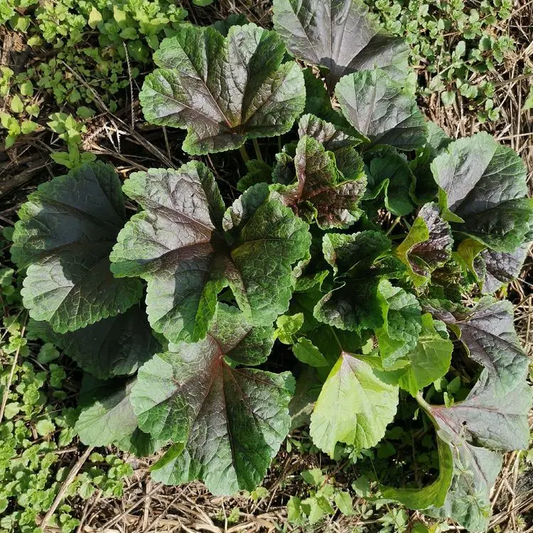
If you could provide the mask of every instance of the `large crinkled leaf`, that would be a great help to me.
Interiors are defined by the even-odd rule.
[[[473,265],[476,273],[480,281],[481,289],[484,294],[491,294],[500,289],[502,286],[511,282],[518,277],[528,253],[529,247],[529,242],[517,248],[514,252],[507,253],[505,252],[498,252],[488,249],[483,250],[474,260]]]
[[[141,283],[137,280],[125,280],[115,279],[110,271],[109,255],[119,233],[126,221],[126,216],[120,180],[111,166],[97,162],[79,167],[40,186],[38,190],[30,195],[19,211],[20,220],[16,224],[11,251],[13,260],[20,268],[28,268],[22,291],[23,301],[32,318],[38,321],[47,321],[56,332],[63,333],[81,328],[105,318],[114,316],[125,311],[140,299],[142,292]]]
[[[366,182],[361,158],[357,158],[359,164],[358,169],[347,181],[338,169],[334,154],[326,150],[323,144],[313,137],[304,135],[297,144],[294,160],[297,182],[293,185],[278,190],[282,197],[285,204],[293,208],[298,215],[308,221],[316,220],[317,224],[323,229],[334,227],[347,228],[360,218],[362,212],[358,206],[365,190]]]
[[[500,145],[487,133],[480,133],[472,137],[458,140],[450,144],[447,151],[436,158],[432,164],[432,171],[441,191],[441,201],[448,219],[453,223],[453,229],[471,237],[499,252],[513,252],[526,241],[533,215],[533,200],[527,199],[526,170],[521,158],[510,148]]]
[[[287,132],[295,120],[303,111],[305,103],[305,88],[303,75],[299,66],[294,62],[281,63],[286,49],[278,35],[251,24],[241,26],[231,26],[226,39],[215,28],[183,25],[173,38],[164,40],[153,58],[159,68],[147,77],[139,97],[147,120],[155,124],[188,129],[182,149],[191,154],[202,154],[239,148],[249,138],[277,136]]]
[[[351,74],[342,78],[336,86],[335,93],[344,116],[353,128],[370,142],[375,145],[389,145],[402,150],[412,150],[424,146],[426,139],[426,122],[417,105],[416,98],[399,83],[389,78],[384,71],[377,69],[372,71],[364,71]]]
[[[113,272],[118,276],[140,276],[148,281],[147,310],[152,327],[173,342],[184,340],[197,340],[205,336],[215,311],[218,293],[229,284],[239,305],[249,319],[259,324],[268,324],[288,308],[292,284],[292,265],[306,254],[310,243],[307,226],[277,200],[269,199],[267,184],[259,184],[247,191],[226,214],[226,230],[222,229],[224,205],[213,175],[202,163],[192,162],[176,170],[153,170],[133,174],[123,187],[127,195],[141,204],[145,210],[133,217],[121,233],[111,256]]]
[[[384,197],[384,204],[388,211],[397,216],[404,216],[410,213],[414,210],[414,204],[411,194],[414,177],[405,158],[393,150],[387,149],[373,155],[372,159],[366,169],[367,179],[367,190],[365,194],[364,200],[374,200],[383,193]],[[376,209],[382,208],[383,202],[377,200],[376,205]]]
[[[329,68],[328,83],[332,89],[342,76],[358,70],[370,70],[376,67],[380,67],[386,70],[390,76],[401,79],[406,77],[408,66],[408,49],[402,39],[390,36],[381,31],[369,16],[367,7],[361,0],[274,0],[274,29],[281,35],[293,55],[309,63]]]
[[[382,280],[379,286],[379,290],[382,300],[383,325],[375,331],[379,347],[380,355],[385,369],[392,369],[398,364],[406,366],[402,360],[407,354],[415,349],[422,326],[420,305],[415,296],[398,287],[394,287],[388,280]]]
[[[343,352],[328,377],[319,396],[311,418],[310,433],[314,444],[333,457],[336,443],[341,442],[352,445],[359,450],[374,447],[383,437],[387,426],[395,417],[398,401],[398,388],[383,382],[377,377],[369,364],[353,355]]]
[[[118,379],[103,381],[97,380],[89,376],[84,376],[80,398],[81,413],[76,423],[75,428],[82,442],[87,445],[94,446],[106,446],[115,445],[125,451],[129,451],[139,456],[150,455],[163,445],[163,442],[154,440],[151,436],[141,431],[138,426],[138,421],[130,401],[131,392],[136,380],[135,378],[126,381]]]
[[[476,307],[471,309],[431,300],[425,308],[435,317],[447,324],[457,335],[468,351],[470,357],[487,369],[493,381],[493,392],[498,396],[502,396],[515,387],[517,383],[523,381],[527,373],[528,360],[522,349],[514,328],[513,305],[508,301],[496,301],[489,297],[481,299]]]
[[[453,349],[453,343],[448,337],[443,323],[432,319],[431,314],[422,314],[422,328],[415,348],[406,355],[410,363],[403,369],[399,382],[400,387],[408,391],[412,396],[416,396],[417,392],[446,375],[450,367]]]
[[[365,329],[375,329],[380,327],[384,324],[383,311],[384,300],[379,291],[379,265],[375,262],[390,249],[390,241],[383,233],[372,231],[364,231],[353,235],[333,234],[328,234],[324,237],[323,248],[325,258],[332,265],[337,276],[336,281],[338,286],[321,298],[314,308],[314,317],[320,321],[343,330],[358,331]]]
[[[100,379],[107,379],[114,376],[129,375],[134,373],[161,348],[160,344],[153,336],[144,310],[138,306],[134,306],[123,314],[105,319],[75,331],[64,334],[57,334],[47,323],[32,321],[29,326],[31,333],[44,341],[53,343],[76,362],[83,370]]]
[[[451,448],[454,462],[454,477],[444,505],[438,509],[430,508],[427,513],[435,516],[452,518],[471,531],[486,531],[491,513],[489,494],[502,465],[501,455],[493,450],[500,450],[504,451],[527,448],[529,438],[528,413],[531,407],[531,391],[525,382],[521,381],[503,397],[497,398],[494,393],[492,380],[487,370],[484,370],[478,382],[465,401],[448,408],[437,406],[425,406],[436,426],[438,436]]]
[[[440,216],[440,211],[435,204],[426,204],[422,208],[403,242],[399,245],[396,251],[397,255],[406,266],[415,287],[419,287],[428,283],[432,271],[441,266],[450,259],[453,244],[453,240],[449,224]]]
[[[295,381],[289,373],[276,374],[236,366],[230,362],[247,365],[258,365],[267,358],[273,343],[273,331],[271,327],[253,328],[236,308],[220,305],[208,337],[194,344],[172,345],[171,351],[156,356],[142,367],[132,394],[132,403],[141,428],[157,439],[171,439],[185,444],[183,452],[154,473],[154,479],[170,484],[178,484],[197,479],[203,480],[213,494],[231,494],[240,489],[251,490],[260,483],[290,428],[288,407]]]

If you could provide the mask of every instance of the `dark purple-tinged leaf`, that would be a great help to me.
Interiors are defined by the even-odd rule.
[[[202,163],[192,162],[176,170],[153,170],[133,174],[123,187],[127,195],[141,204],[145,210],[133,217],[120,234],[111,256],[113,273],[118,276],[140,276],[147,280],[147,311],[152,327],[173,342],[183,340],[194,341],[204,337],[215,312],[218,293],[229,284],[241,309],[253,323],[270,324],[287,309],[292,291],[292,265],[305,256],[311,242],[306,223],[295,217],[291,210],[269,196],[268,185],[259,184],[251,188],[224,214],[224,205],[213,175]]]
[[[294,62],[281,63],[286,49],[278,35],[251,24],[242,26],[236,25],[229,28],[227,38],[213,28],[183,25],[174,37],[165,39],[154,56],[155,63],[160,67],[147,77],[139,97],[147,120],[155,124],[188,129],[188,133],[182,148],[190,154],[203,154],[239,148],[248,138],[271,137],[286,133],[305,107],[305,88],[303,75],[299,66]]]
[[[513,305],[508,301],[496,301],[489,297],[485,297],[475,307],[471,309],[451,304],[447,304],[432,300],[428,304],[426,308],[432,315],[445,323],[454,331],[466,348],[471,358],[486,368],[491,377],[493,393],[499,397],[505,395],[519,383],[523,382],[527,374],[528,360],[522,349],[514,328]]]
[[[426,142],[427,129],[426,122],[417,105],[416,98],[399,83],[389,78],[383,70],[378,70],[357,72],[342,78],[336,86],[335,93],[344,116],[352,127],[369,142],[375,145],[389,145],[401,150],[412,150],[423,147]]]
[[[480,133],[472,137],[460,139],[450,144],[446,152],[438,156],[432,163],[432,170],[436,181],[440,188],[440,201],[444,211],[444,215],[452,224],[453,229],[471,237],[495,251],[511,253],[528,241],[528,232],[533,220],[533,201],[527,198],[526,169],[520,157],[510,148],[500,145],[488,133]]]
[[[485,294],[491,294],[499,290],[502,286],[511,282],[516,279],[519,275],[527,255],[529,248],[529,243],[526,243],[510,253],[502,252],[496,252],[489,249],[485,249],[475,258],[473,263],[475,271],[480,281],[482,292]]]
[[[406,77],[408,68],[408,49],[402,39],[390,36],[381,31],[369,16],[368,9],[361,0],[274,0],[274,28],[284,40],[292,54],[309,63],[329,68],[328,84],[332,89],[339,79],[346,74],[361,70],[371,70],[377,67],[384,68],[391,77],[402,79]]]
[[[203,480],[212,493],[229,495],[240,489],[252,490],[260,483],[290,428],[288,406],[294,387],[294,381],[290,373],[274,374],[268,372],[235,366],[231,362],[243,365],[258,365],[267,358],[273,343],[273,331],[271,327],[253,328],[236,308],[220,305],[214,323],[207,337],[194,344],[171,345],[169,352],[156,356],[142,367],[132,394],[132,403],[141,428],[157,439],[171,439],[185,444],[182,453],[152,474],[155,479],[168,484],[178,484],[198,479]]]
[[[47,321],[56,332],[63,333],[85,327],[107,317],[112,317],[124,312],[138,301],[142,294],[142,286],[138,280],[116,280],[110,270],[109,255],[119,232],[127,221],[120,181],[112,167],[101,163],[82,165],[65,176],[60,176],[40,186],[38,190],[30,195],[19,211],[20,220],[16,223],[11,251],[13,260],[20,268],[28,268],[22,291],[24,305],[30,312],[30,316],[37,321]]]
[[[465,401],[449,407],[424,405],[424,407],[434,422],[439,439],[448,445],[452,453],[454,464],[454,477],[444,505],[439,508],[430,508],[426,512],[434,516],[452,518],[471,531],[486,531],[490,516],[490,492],[500,470],[502,462],[501,454],[494,451],[507,451],[527,448],[529,437],[528,415],[532,398],[531,391],[523,379],[519,381],[502,397],[498,397],[493,388],[493,380],[488,370],[484,370],[478,382]]]
[[[451,257],[453,241],[449,224],[441,217],[439,208],[434,204],[426,204],[419,212],[406,238],[398,247],[396,252],[401,261],[407,266],[409,274],[416,288],[425,285],[429,282],[432,271],[446,263]]]
[[[108,318],[72,332],[64,334],[58,334],[45,322],[38,322],[32,321],[29,326],[31,334],[43,340],[54,344],[70,357],[85,371],[100,379],[107,379],[114,376],[129,375],[134,373],[161,348],[160,344],[153,336],[144,310],[138,306],[134,306],[123,314]]]
[[[293,208],[297,215],[309,222],[316,220],[317,224],[323,229],[334,227],[347,228],[358,220],[362,212],[358,207],[359,201],[363,195],[366,184],[362,160],[358,159],[359,163],[359,171],[354,173],[347,181],[337,167],[334,154],[326,150],[324,146],[315,138],[306,135],[300,139],[296,148],[294,163],[297,180],[296,184],[278,190],[282,197],[285,204]]]

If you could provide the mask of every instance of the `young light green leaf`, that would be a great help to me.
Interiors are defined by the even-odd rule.
[[[312,367],[328,367],[328,362],[317,347],[307,338],[300,338],[297,343],[293,345],[292,349],[297,359],[302,362]]]
[[[432,171],[440,189],[440,200],[445,216],[452,224],[453,229],[471,237],[499,252],[513,252],[526,241],[533,218],[533,200],[527,199],[526,170],[521,158],[510,148],[500,145],[487,133],[480,133],[472,137],[458,140],[450,144],[447,151],[436,158],[432,164]]]
[[[229,283],[239,305],[249,319],[259,324],[271,324],[277,316],[288,308],[292,284],[292,265],[304,256],[311,244],[307,226],[278,201],[269,199],[267,184],[259,184],[251,188],[226,212],[225,231],[222,227],[224,205],[213,175],[202,163],[192,162],[176,170],[154,170],[133,174],[124,186],[125,193],[143,206],[146,210],[133,216],[121,233],[111,255],[112,269],[116,276],[140,276],[147,280],[147,310],[152,327],[173,342],[184,340],[197,340],[204,337],[215,312],[218,293]]]
[[[440,212],[436,204],[426,204],[422,208],[403,242],[398,247],[396,252],[401,261],[407,266],[409,274],[416,288],[428,283],[432,271],[441,266],[450,259],[453,241],[449,224],[440,217]]]
[[[407,69],[408,48],[401,39],[387,35],[381,31],[369,16],[368,9],[361,0],[274,0],[274,28],[283,39],[291,53],[309,63],[329,68],[328,83],[332,89],[342,76],[358,70],[370,70],[376,67],[382,67],[393,77],[401,79],[405,77]]]
[[[333,457],[336,443],[341,442],[353,445],[359,450],[375,446],[383,437],[387,426],[394,418],[398,402],[398,388],[383,382],[375,375],[369,364],[347,353],[343,352],[327,379],[320,394],[311,418],[310,433],[314,444]]]
[[[439,472],[439,477],[431,484],[421,488],[402,488],[384,487],[381,491],[383,497],[397,501],[401,503],[410,509],[419,510],[423,510],[433,506],[438,507],[444,506],[453,477],[454,473],[453,455],[450,447],[438,438]]]
[[[416,347],[407,354],[409,364],[405,369],[399,381],[400,387],[408,391],[412,396],[416,396],[417,392],[421,390],[446,374],[450,367],[453,349],[453,343],[449,338],[443,337],[441,333],[436,330],[434,321],[429,313],[422,315],[422,330],[419,336]]]
[[[417,105],[415,97],[400,84],[388,77],[384,71],[378,69],[371,71],[364,71],[351,74],[342,78],[336,86],[335,93],[344,116],[354,129],[374,145],[389,145],[402,150],[412,150],[424,146],[426,138],[426,122]]]
[[[294,386],[290,373],[272,374],[264,371],[233,367],[228,359],[240,364],[255,365],[265,360],[273,344],[272,328],[252,328],[237,309],[221,305],[210,333],[206,338],[194,344],[171,345],[172,351],[156,356],[139,371],[138,381],[132,393],[132,403],[142,429],[150,432],[154,438],[186,443],[184,452],[152,474],[156,480],[169,484],[177,484],[199,479],[204,481],[213,494],[229,494],[241,489],[253,490],[265,475],[271,460],[276,454],[290,427],[288,405]]]
[[[140,99],[146,119],[155,124],[184,128],[189,130],[182,149],[191,154],[203,154],[239,148],[249,138],[277,136],[287,132],[305,106],[305,85],[300,67],[294,62],[283,63],[284,45],[276,34],[251,24],[231,26],[226,38],[213,28],[183,25],[173,38],[164,39],[153,58],[159,68],[146,77]]]
[[[13,260],[20,268],[28,268],[22,292],[25,307],[29,309],[31,317],[38,321],[47,321],[56,332],[63,333],[85,327],[107,317],[112,317],[127,310],[141,298],[142,286],[138,280],[125,280],[115,279],[110,270],[109,255],[118,234],[126,220],[126,216],[120,180],[112,167],[99,163],[82,165],[67,175],[54,178],[51,182],[41,185],[37,191],[31,194],[19,212],[20,221],[16,223],[11,251]]]

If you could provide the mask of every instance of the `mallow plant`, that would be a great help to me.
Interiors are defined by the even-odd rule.
[[[474,532],[486,528],[490,514],[489,493],[502,464],[502,452],[528,447],[531,394],[526,381],[528,363],[514,330],[512,305],[493,296],[518,275],[532,234],[533,205],[526,195],[526,171],[519,156],[484,132],[454,141],[421,115],[410,87],[406,45],[378,29],[359,0],[274,0],[274,31],[251,24],[198,27],[187,25],[162,42],[154,57],[157,68],[145,78],[140,100],[147,122],[187,130],[182,149],[194,156],[245,149],[246,142],[260,138],[270,152],[281,146],[275,158],[246,159],[247,171],[232,185],[243,194],[232,202],[220,192],[216,174],[197,158],[177,168],[133,172],[122,185],[113,167],[100,162],[83,165],[40,186],[20,209],[12,250],[13,260],[25,274],[23,301],[30,314],[32,333],[66,352],[85,372],[77,430],[85,445],[114,446],[141,456],[164,450],[152,469],[153,479],[173,485],[201,479],[215,495],[258,487],[289,431],[305,423],[316,446],[333,457],[339,447],[348,446],[356,452],[376,446],[405,405],[416,405],[438,447],[438,473],[402,479],[402,486],[380,486],[382,495],[432,516],[450,517]],[[460,376],[470,391],[459,401],[447,396],[445,404],[432,403],[429,391],[444,376]],[[125,201],[139,206],[130,217]]]

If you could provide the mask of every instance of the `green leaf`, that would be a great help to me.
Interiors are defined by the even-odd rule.
[[[373,329],[381,327],[384,322],[382,308],[384,304],[383,298],[379,292],[379,258],[389,250],[391,245],[387,237],[382,233],[374,231],[364,231],[352,235],[336,234],[326,234],[323,241],[323,249],[325,258],[333,267],[336,275],[348,273],[349,277],[339,275],[336,279],[337,287],[321,298],[314,308],[314,317],[321,322],[343,330],[358,331],[365,329]]]
[[[159,444],[148,435],[139,430],[137,417],[134,412],[130,400],[131,392],[136,381],[135,377],[128,381],[118,379],[105,381],[100,381],[86,376],[83,383],[80,404],[82,410],[76,424],[75,428],[82,442],[87,445],[94,446],[108,446],[113,444],[126,451],[131,451],[140,455],[148,455],[158,448]]]
[[[190,154],[203,154],[239,148],[248,138],[273,137],[287,132],[305,106],[305,89],[303,75],[299,66],[294,62],[283,63],[284,45],[275,33],[248,24],[244,26],[231,26],[226,39],[214,28],[183,25],[174,37],[164,40],[154,56],[155,63],[160,67],[146,77],[140,99],[146,119],[155,124],[184,128],[189,131],[182,148]]]
[[[414,210],[414,205],[410,190],[411,191],[414,181],[414,177],[405,158],[399,154],[391,150],[383,150],[373,157],[367,169],[367,178],[368,182],[367,189],[364,200],[372,200],[378,197],[383,191],[385,207],[393,214],[399,216],[404,216],[410,213]],[[378,201],[377,208],[382,208],[382,203]]]
[[[295,337],[296,333],[301,329],[304,323],[304,313],[298,313],[293,315],[283,315],[278,318],[276,324],[277,328],[275,331],[275,336],[284,344],[290,345],[296,342]]]
[[[344,179],[337,167],[335,156],[332,152],[327,151],[323,144],[313,137],[305,135],[298,142],[294,159],[297,180],[295,184],[278,190],[282,196],[285,204],[293,208],[299,216],[310,222],[315,218],[320,228],[325,229],[334,227],[347,228],[360,218],[362,211],[357,207],[366,187],[362,161],[358,158],[359,168],[349,180]]]
[[[54,344],[75,361],[85,371],[100,379],[107,379],[114,376],[134,374],[142,364],[151,358],[160,348],[160,344],[152,335],[144,310],[138,306],[134,306],[123,314],[105,319],[75,331],[64,334],[55,333],[51,327],[45,322],[30,322],[29,329],[32,334],[46,341]]]
[[[273,340],[271,328],[252,328],[237,309],[221,305],[211,331],[206,338],[194,344],[170,345],[173,351],[156,356],[142,367],[132,395],[132,401],[142,429],[148,431],[157,439],[168,439],[186,443],[183,453],[152,474],[155,480],[170,484],[177,484],[199,479],[204,481],[213,494],[230,494],[240,489],[253,490],[265,475],[270,462],[277,452],[290,427],[288,404],[294,387],[293,378],[289,373],[276,374],[234,366],[230,362],[247,365],[258,365],[266,359],[271,349]]]
[[[341,0],[321,2],[314,0],[274,0],[273,8],[274,12],[273,20],[275,30],[284,40],[290,52],[297,57],[309,63],[329,68],[328,84],[332,89],[341,77],[352,72],[362,70],[371,70],[377,67],[383,67],[390,76],[401,79],[407,75],[408,48],[400,38],[389,36],[382,32],[369,16],[368,9],[360,0]]]
[[[19,95],[14,95],[11,101],[10,107],[12,112],[17,114],[22,113],[24,109],[24,105]]]
[[[445,375],[449,370],[452,358],[453,344],[451,340],[442,336],[440,332],[435,328],[435,323],[430,314],[424,314],[422,317],[422,331],[419,336],[416,347],[408,353],[409,364],[405,369],[399,381],[400,387],[408,391],[412,396],[416,396],[417,392]]]
[[[527,198],[526,169],[520,157],[511,149],[498,144],[491,135],[480,133],[470,138],[461,139],[450,144],[447,151],[436,158],[432,164],[432,171],[440,188],[441,204],[446,210],[444,214],[451,223],[454,230],[471,237],[499,252],[514,252],[516,248],[526,242],[530,226],[533,221],[533,201]]]
[[[300,338],[296,344],[292,348],[294,354],[298,360],[312,367],[328,367],[328,362],[317,347],[307,338]]]
[[[335,89],[335,93],[344,116],[354,129],[374,145],[389,145],[402,150],[412,150],[424,146],[426,139],[426,122],[417,105],[415,97],[399,83],[389,78],[384,71],[378,70],[357,72],[344,77],[340,80]]]
[[[440,217],[440,211],[435,204],[426,204],[422,208],[403,242],[397,248],[396,252],[401,261],[407,266],[409,274],[415,287],[426,285],[429,281],[431,272],[445,263],[450,259],[453,242],[449,224]]]
[[[272,168],[267,164],[262,161],[256,160],[246,160],[247,174],[240,179],[237,184],[237,190],[244,192],[250,187],[258,183],[272,183]]]
[[[326,380],[311,417],[310,433],[314,443],[333,458],[336,443],[341,442],[352,445],[359,450],[374,447],[383,437],[387,426],[394,418],[398,402],[398,388],[383,382],[376,376],[369,364],[347,353],[343,352]]]
[[[496,301],[489,297],[481,299],[476,307],[472,309],[431,300],[425,307],[432,315],[447,324],[457,335],[467,350],[471,358],[485,367],[491,375],[494,393],[499,397],[504,395],[527,377],[528,360],[522,349],[514,328],[514,320],[513,305],[508,301]]]
[[[81,328],[105,318],[124,312],[141,299],[142,287],[138,280],[125,280],[115,279],[110,270],[109,256],[117,235],[126,221],[126,216],[119,178],[111,167],[100,163],[80,166],[65,176],[60,176],[40,186],[38,190],[30,195],[19,211],[20,220],[16,224],[11,251],[13,260],[20,268],[27,268],[27,273],[21,293],[25,307],[30,310],[30,316],[37,321],[47,321],[56,332],[63,333]]]
[[[384,368],[391,369],[397,364],[410,352],[415,349],[422,326],[421,317],[421,308],[416,297],[400,288],[392,286],[388,280],[382,280],[379,285],[379,290],[383,303],[382,307],[384,320],[383,325],[375,331]]]
[[[218,293],[229,284],[240,307],[249,320],[259,325],[271,324],[279,314],[287,311],[292,291],[292,265],[305,256],[311,244],[307,226],[277,200],[269,199],[268,185],[259,184],[247,191],[226,213],[223,226],[224,205],[213,175],[202,163],[192,162],[176,170],[153,170],[133,174],[123,187],[126,194],[144,207],[145,211],[134,215],[119,235],[111,256],[113,274],[120,276],[140,276],[148,281],[146,301],[150,324],[172,342],[201,339],[206,333],[215,312]]]

